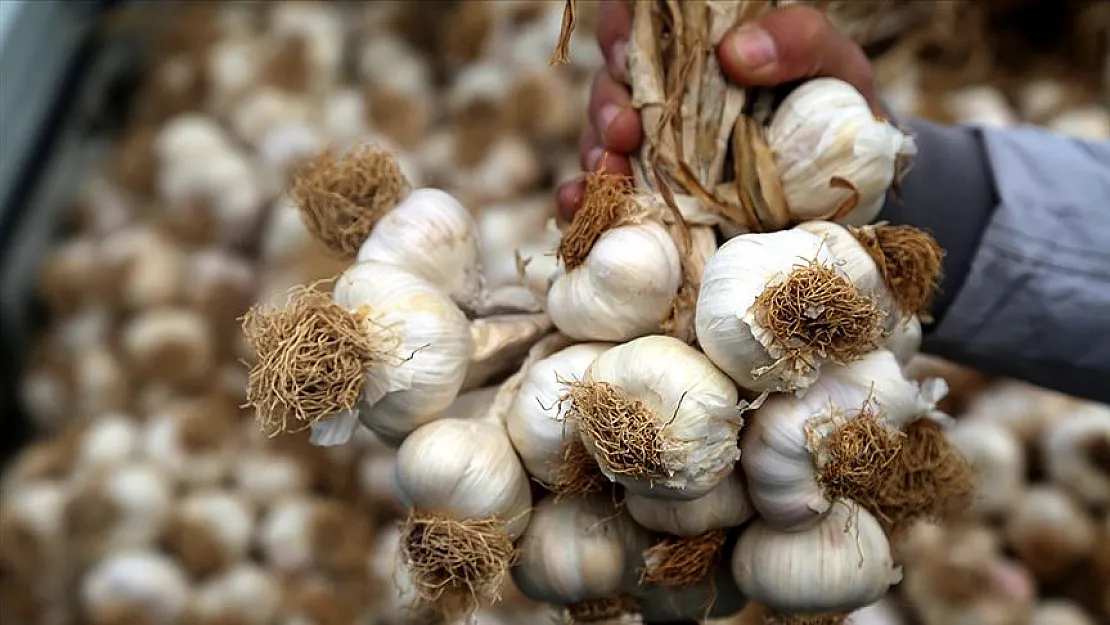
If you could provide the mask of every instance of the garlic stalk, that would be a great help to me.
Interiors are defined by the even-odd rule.
[[[506,417],[507,432],[528,473],[544,484],[555,484],[559,466],[568,441],[577,441],[577,431],[573,421],[565,419],[567,406],[559,400],[565,391],[563,381],[579,381],[596,358],[613,345],[605,343],[585,343],[567,347],[535,362],[528,371]]]
[[[625,501],[628,512],[637,523],[650,530],[678,536],[694,536],[707,532],[741,525],[755,516],[755,511],[749,499],[743,475],[739,470],[735,470],[705,495],[694,500],[669,500],[629,493]]]
[[[1110,406],[1087,403],[1065,415],[1049,430],[1044,448],[1046,468],[1051,479],[1062,488],[1069,491],[1089,506],[1104,507],[1110,503]]]
[[[949,433],[950,438],[968,460],[975,472],[977,482],[970,509],[980,515],[999,516],[1008,514],[1026,488],[1026,462],[1025,453],[1020,441],[1011,430],[999,423],[988,420],[964,417],[958,420]]]
[[[496,595],[515,556],[513,542],[525,531],[532,513],[529,480],[501,424],[487,419],[477,420],[440,419],[422,426],[410,435],[398,449],[395,479],[397,498],[411,511],[404,527],[401,550],[404,562],[411,571],[419,597],[448,614],[459,608],[468,613]]]
[[[781,179],[782,191],[792,219],[796,221],[827,220],[859,225],[870,223],[881,210],[888,189],[896,180],[906,160],[916,154],[916,145],[911,137],[883,119],[878,118],[870,105],[859,91],[849,83],[832,78],[818,78],[807,81],[792,91],[778,107],[767,129],[767,141]]]
[[[590,495],[583,497],[560,499],[550,496],[536,504],[531,522],[520,541],[520,558],[512,570],[512,579],[524,595],[534,600],[560,605],[571,605],[614,596],[635,583],[633,565],[648,540],[647,533],[636,525],[629,516],[616,508],[607,495]]]
[[[845,613],[864,607],[880,599],[890,587],[902,579],[901,569],[894,564],[889,543],[879,522],[861,506],[849,500],[835,502],[829,512],[818,524],[803,531],[787,532],[776,530],[763,520],[757,520],[743,532],[733,552],[732,571],[738,586],[749,599],[784,614],[811,615],[827,613]]]
[[[837,498],[855,499],[885,523],[899,525],[922,515],[945,514],[971,490],[971,476],[965,460],[947,443],[933,407],[945,391],[940,379],[921,387],[904,377],[895,356],[884,350],[872,352],[848,366],[827,366],[821,378],[799,395],[771,395],[755,413],[741,435],[742,462],[752,503],[768,525],[783,530],[802,529],[819,521]],[[920,476],[923,465],[932,467],[924,479],[903,483],[912,475]]]
[[[1088,513],[1065,492],[1050,486],[1032,486],[1025,491],[1007,516],[1004,529],[1006,537],[1027,569],[1040,581],[1046,583],[1057,581],[1071,570],[1075,565],[1089,556],[1096,545],[1098,530]]]
[[[243,329],[259,357],[251,372],[247,398],[258,411],[259,422],[269,431],[294,431],[311,426],[315,445],[333,445],[347,442],[358,421],[384,438],[398,440],[448,406],[461,388],[472,348],[469,324],[457,306],[438,289],[400,267],[368,261],[352,266],[337,279],[332,302],[325,294],[304,289],[294,293],[288,308],[271,312],[255,308],[246,316]]]
[[[583,206],[563,235],[557,252],[564,271],[554,279],[547,297],[548,311],[557,328],[566,335],[581,340],[621,342],[661,331],[665,320],[670,316],[684,279],[682,260],[677,245],[661,222],[662,208],[659,201],[649,195],[634,195],[624,178],[597,173],[588,179]]]
[[[587,450],[594,456],[604,475],[633,492],[668,499],[694,499],[705,495],[729,475],[740,454],[735,441],[747,403],[740,400],[735,385],[702,354],[678,339],[656,335],[643,337],[612,348],[597,357],[580,382],[569,383],[570,415]]]
[[[706,264],[696,309],[696,335],[706,355],[743,388],[763,393],[804,389],[815,381],[824,362],[847,363],[876,348],[882,332],[883,315],[875,300],[857,287],[823,238],[798,229],[767,234],[745,234],[727,241]]]

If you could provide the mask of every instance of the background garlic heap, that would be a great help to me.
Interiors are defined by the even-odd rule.
[[[680,196],[679,207],[690,222],[689,243],[654,197],[639,195],[629,221],[598,236],[578,272],[556,265],[560,233],[551,227],[552,184],[578,171],[577,141],[591,73],[601,62],[591,41],[597,6],[579,2],[570,66],[546,66],[561,25],[560,2],[282,3],[195,6],[162,23],[144,85],[112,156],[88,175],[65,231],[43,266],[40,293],[51,317],[25,366],[23,404],[43,435],[6,467],[0,497],[0,621],[16,623],[419,623],[433,618],[412,573],[412,552],[399,552],[406,505],[454,521],[504,519],[504,534],[522,548],[499,589],[502,602],[477,612],[478,623],[547,622],[557,611],[538,601],[570,606],[581,621],[635,608],[649,623],[741,613],[712,623],[761,623],[765,611],[736,588],[735,567],[752,597],[787,611],[815,603],[860,604],[892,579],[882,537],[890,521],[829,497],[789,430],[737,464],[729,447],[741,395],[717,373],[662,408],[670,428],[714,440],[700,456],[667,443],[629,462],[613,453],[601,468],[591,459],[612,442],[598,438],[587,448],[565,395],[584,379],[595,360],[625,384],[660,356],[700,368],[706,359],[672,340],[630,340],[660,320],[681,340],[695,337],[694,306],[672,308],[668,291],[685,287],[717,246],[707,226],[723,220]],[[309,432],[267,438],[243,409],[246,372],[237,360],[252,357],[236,321],[252,301],[282,305],[289,287],[336,275],[351,266],[317,243],[289,194],[291,175],[329,144],[337,155],[371,144],[391,153],[412,190],[443,189],[472,214],[476,236],[444,275],[404,254],[408,236],[379,235],[368,261],[402,264],[434,284],[466,321],[472,349],[455,399],[400,453],[406,476],[394,489],[395,448],[415,425],[401,416],[403,394],[386,403],[377,433],[354,427],[348,446],[312,446]],[[1097,623],[1110,617],[1103,590],[1110,581],[1102,449],[1110,416],[1101,408],[916,356],[904,371],[913,381],[944,376],[951,390],[939,406],[958,420],[948,434],[980,471],[969,518],[949,526],[918,525],[892,546],[905,578],[892,594],[853,614],[853,623]],[[1094,90],[1108,68],[1098,3],[889,3],[881,13],[864,2],[832,3],[833,17],[871,46],[885,99],[898,119],[916,114],[943,120],[1003,125],[1027,121],[1079,136],[1110,138],[1110,117]],[[878,379],[910,359],[919,329],[911,323],[887,328],[886,349],[847,367],[824,363],[810,395],[857,402],[850,383],[861,366]],[[793,592],[772,566],[752,577],[742,563],[799,553],[846,516],[852,523],[852,568],[842,576],[827,573],[850,559],[829,546]],[[605,310],[552,303],[620,300],[625,282],[602,279],[607,262],[635,280],[646,277],[621,244],[651,248],[666,264],[652,270],[659,304],[622,310],[602,333]],[[745,447],[765,414],[805,415],[804,403],[779,395],[741,416]],[[459,474],[452,461],[491,471],[448,498],[436,470]],[[745,463],[787,468],[790,488],[766,489]],[[845,267],[859,290],[882,301],[882,281],[850,260]],[[881,401],[912,413],[907,381],[891,374],[892,391]],[[833,256],[844,239],[832,225],[812,224],[797,230],[823,237]],[[714,427],[701,428],[688,401],[719,415]],[[783,534],[772,523],[777,515],[809,527]],[[535,295],[546,294],[550,318],[534,312]],[[524,288],[501,288],[518,283],[517,249],[524,260]],[[523,507],[522,473],[537,481]],[[490,445],[462,450],[474,431]],[[613,498],[610,477],[624,485],[623,501]],[[695,499],[675,499],[685,488],[705,493]],[[707,561],[714,550],[737,558]],[[820,102],[841,102],[834,88]],[[490,384],[516,370],[508,385]]]

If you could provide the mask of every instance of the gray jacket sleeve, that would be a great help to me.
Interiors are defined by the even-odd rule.
[[[908,125],[917,138],[919,157],[902,182],[900,198],[888,198],[880,218],[899,224],[915,225],[931,232],[946,251],[945,274],[933,312],[935,322],[925,328],[924,351],[989,372],[1022,379],[1061,392],[1110,403],[1110,142],[1088,142],[1060,137],[1035,128],[993,129],[942,126],[914,120]]]

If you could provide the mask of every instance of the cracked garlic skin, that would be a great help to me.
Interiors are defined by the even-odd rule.
[[[756,300],[765,290],[782,282],[793,270],[812,260],[847,278],[839,263],[821,237],[796,229],[766,234],[746,234],[728,240],[706,263],[696,306],[695,327],[698,340],[707,357],[742,387],[759,392],[777,392],[804,388],[817,379],[821,363],[818,359],[804,370],[797,370],[774,343],[769,331],[761,327],[757,318]]]
[[[738,586],[751,600],[783,613],[804,614],[853,611],[878,601],[890,587],[902,579],[901,569],[894,564],[889,542],[877,520],[867,511],[849,499],[836,502],[819,524],[803,531],[786,532],[772,529],[764,520],[758,519],[743,532],[732,554],[732,571]]]
[[[538,503],[534,510],[531,523],[519,543],[520,559],[511,571],[512,579],[523,594],[533,600],[562,605],[567,605],[614,596],[634,583],[636,574],[632,565],[649,543],[648,534],[636,525],[628,515],[616,508],[608,495],[590,495],[582,497],[560,499],[550,496]]]
[[[351,312],[367,311],[365,326],[368,332],[389,334],[382,340],[398,342],[393,357],[369,369],[365,374],[365,387],[355,410],[323,419],[312,426],[313,443],[320,445],[344,444],[350,437],[357,420],[385,440],[397,443],[420,425],[433,419],[454,400],[464,381],[468,362],[473,348],[469,323],[459,308],[440,290],[418,276],[400,267],[372,261],[357,263],[344,272],[336,282],[333,298],[338,305]]]
[[[578,429],[585,447],[595,458],[604,474],[633,493],[668,499],[695,499],[708,493],[730,474],[740,454],[736,440],[743,421],[742,414],[746,404],[740,401],[736,386],[700,352],[678,339],[657,335],[643,337],[607,350],[590,365],[582,382],[591,385],[606,384],[618,391],[624,400],[638,403],[643,411],[632,417],[650,420],[657,437],[654,441],[660,451],[658,466],[623,467],[640,470],[640,475],[618,470],[599,451],[598,443],[580,423]],[[609,441],[617,446],[649,444],[653,441]],[[590,410],[591,406],[578,406],[576,400],[575,411]]]
[[[588,368],[600,354],[614,345],[606,343],[586,343],[570,346],[536,362],[525,377],[509,411],[506,415],[506,427],[513,444],[529,474],[544,484],[554,483],[553,467],[559,461],[564,441],[578,435],[573,422],[566,420],[566,404],[559,400],[565,390],[561,380],[580,380]]]
[[[579,340],[622,342],[659,331],[662,323],[671,312],[673,301],[683,281],[682,267],[677,247],[664,227],[657,223],[649,223],[617,227],[602,234],[582,264],[557,276],[548,294],[548,311],[556,327],[566,335]]]
[[[467,209],[456,199],[445,191],[431,188],[422,188],[410,192],[398,205],[379,220],[359,250],[357,258],[359,262],[372,261],[401,266],[441,289],[462,307],[473,308],[477,303],[482,285],[479,261],[479,248],[478,225]]]
[[[834,78],[818,78],[806,82],[790,93],[778,108],[767,130],[767,139],[780,175],[787,204],[794,219],[800,221],[825,219],[856,225],[868,224],[879,214],[888,190],[895,178],[900,160],[916,154],[916,147],[912,138],[888,122],[878,119],[863,95],[852,85]]]
[[[738,526],[748,521],[756,514],[749,499],[744,478],[740,471],[735,470],[705,495],[694,500],[669,500],[639,495],[632,493],[627,494],[625,502],[629,513],[635,521],[645,528],[678,536],[693,536],[714,530]]]
[[[904,377],[898,362],[890,352],[878,350],[847,366],[829,366],[815,384],[802,393],[772,395],[750,416],[740,438],[741,462],[747,479],[748,493],[755,508],[768,525],[786,531],[808,528],[820,522],[832,504],[818,482],[821,457],[812,448],[811,436],[823,437],[854,418],[867,406],[888,429],[897,431],[914,417],[931,414],[943,391],[943,383],[927,383],[924,388]]]
[[[530,482],[503,428],[487,421],[452,419],[440,419],[420,427],[408,437],[398,450],[395,471],[395,490],[398,500],[407,507],[431,514],[441,514],[453,519],[496,519],[506,523],[505,531],[514,540],[524,532],[531,516],[531,499]]]

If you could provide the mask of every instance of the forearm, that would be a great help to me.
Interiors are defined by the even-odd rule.
[[[930,230],[947,252],[944,279],[933,311],[936,322],[927,327],[923,350],[992,372],[1016,377],[1072,394],[1110,402],[1110,243],[1110,144],[1061,139],[1029,128],[1003,131],[944,127],[916,121],[910,126],[918,139],[920,155],[901,185],[901,200],[889,199],[881,218]]]

